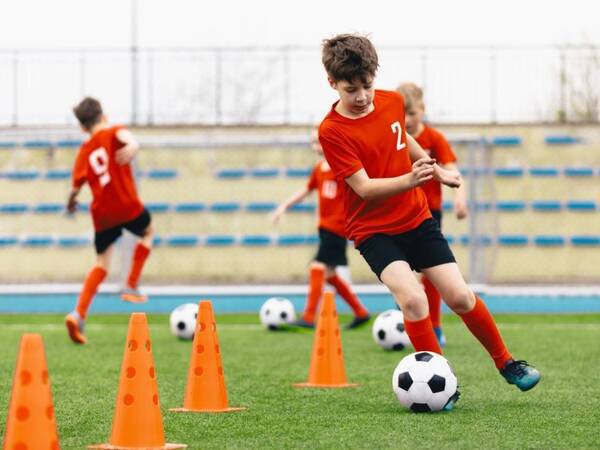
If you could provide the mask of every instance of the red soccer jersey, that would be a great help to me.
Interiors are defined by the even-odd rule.
[[[375,109],[367,116],[357,119],[350,119],[342,116],[335,111],[336,103],[320,125],[319,137],[326,158],[339,182],[344,183],[346,178],[364,168],[370,178],[387,178],[400,176],[412,171],[412,164],[406,144],[404,103],[401,95],[395,92],[376,90],[374,98]],[[431,217],[425,196],[421,189],[413,189],[382,199],[366,201],[348,187],[343,189],[346,218],[346,234],[357,246],[367,238],[377,233],[398,234],[414,229],[427,218]]]
[[[343,195],[339,185],[331,169],[325,161],[320,161],[315,165],[306,187],[310,190],[317,190],[318,194],[319,216],[318,226],[341,236],[345,236],[344,227],[345,212],[344,210]]]
[[[101,231],[131,221],[143,212],[144,207],[138,198],[130,164],[120,165],[115,162],[115,152],[125,145],[116,138],[117,131],[123,127],[117,126],[100,130],[91,136],[89,140],[83,143],[77,155],[73,171],[72,182],[74,188],[80,188],[86,181],[89,185],[93,196],[91,210],[95,231]]]
[[[442,165],[455,162],[457,159],[449,143],[446,139],[443,134],[431,127],[426,126],[416,140],[430,157],[436,159],[438,164]],[[442,190],[440,182],[432,179],[421,186],[426,195],[429,206],[431,210],[441,210],[442,206]]]

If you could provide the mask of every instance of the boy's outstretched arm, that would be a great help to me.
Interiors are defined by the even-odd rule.
[[[118,130],[116,134],[117,139],[125,145],[118,150],[115,154],[115,161],[120,165],[124,165],[129,163],[135,156],[140,147],[139,143],[135,138],[132,132],[128,130],[123,128]]]
[[[458,188],[461,184],[461,177],[458,171],[447,170],[437,165],[434,159],[430,158],[414,138],[407,133],[406,136],[409,154],[412,161],[417,161],[424,158],[431,161],[434,169],[433,178],[445,185],[455,188]]]
[[[275,224],[279,221],[280,217],[285,213],[288,208],[297,203],[299,203],[305,199],[307,195],[311,192],[308,187],[304,187],[293,194],[287,199],[280,204],[278,206],[275,211],[271,214],[270,218],[272,223]]]

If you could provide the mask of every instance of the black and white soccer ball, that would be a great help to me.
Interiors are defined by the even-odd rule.
[[[423,351],[410,354],[403,358],[394,370],[392,380],[392,387],[397,398],[402,405],[415,412],[432,412],[442,410],[457,391],[457,379],[450,364],[446,358],[434,352]]]
[[[400,310],[394,309],[390,309],[379,314],[373,323],[372,334],[374,341],[384,349],[400,351],[410,346],[410,339],[405,331],[403,314]]]
[[[170,330],[173,335],[181,339],[189,340],[193,339],[196,323],[198,311],[198,305],[194,303],[187,303],[178,306],[170,313]]]
[[[271,297],[262,306],[259,313],[260,322],[268,329],[275,330],[294,321],[295,321],[295,310],[291,301],[285,298],[279,297]]]

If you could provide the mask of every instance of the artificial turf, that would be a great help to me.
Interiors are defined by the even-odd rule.
[[[501,378],[485,352],[455,317],[445,317],[444,330],[449,341],[444,355],[452,362],[458,378],[462,396],[455,409],[449,413],[417,414],[404,410],[394,397],[391,387],[391,375],[396,364],[407,352],[385,352],[373,343],[370,327],[341,333],[349,381],[360,383],[360,387],[344,389],[294,389],[292,383],[306,380],[312,342],[312,332],[269,332],[259,327],[256,315],[217,315],[217,322],[230,406],[247,406],[246,412],[223,414],[173,414],[166,409],[182,405],[191,345],[190,341],[179,341],[169,334],[167,315],[149,315],[149,322],[167,442],[187,443],[190,449],[255,448],[359,448],[454,448],[600,448],[600,314],[578,315],[498,315],[497,319],[502,332],[515,356],[529,361],[540,369],[544,378],[533,391],[522,393]],[[96,315],[89,318],[87,332],[89,343],[84,346],[73,345],[66,336],[60,315],[0,315],[0,427],[4,429],[19,338],[23,332],[39,332],[44,338],[62,450],[85,448],[89,444],[107,442],[110,432],[128,319],[126,315]]]

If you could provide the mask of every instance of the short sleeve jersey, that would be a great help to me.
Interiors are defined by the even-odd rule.
[[[445,164],[456,162],[457,158],[450,145],[442,133],[426,125],[420,135],[415,139],[428,154],[431,157],[437,160],[438,164],[444,165]],[[426,195],[429,206],[431,210],[441,210],[442,206],[442,190],[441,183],[436,180],[430,180],[421,186]]]
[[[345,179],[363,168],[370,178],[389,178],[403,175],[412,171],[412,164],[406,143],[404,102],[400,94],[390,91],[376,90],[374,97],[374,110],[363,118],[351,119],[342,116],[335,111],[336,102],[319,127],[319,138],[326,158],[339,182],[345,184]],[[346,219],[346,235],[357,246],[372,235],[380,233],[394,235],[414,229],[427,218],[431,217],[424,193],[421,189],[412,189],[386,198],[368,201],[363,199],[348,186],[343,190]]]
[[[143,212],[144,208],[138,197],[130,164],[120,165],[115,161],[115,152],[125,145],[117,139],[117,131],[123,127],[117,126],[100,130],[92,135],[89,140],[83,143],[76,157],[72,178],[72,184],[74,188],[79,188],[87,182],[92,192],[93,200],[90,208],[95,230],[100,231],[120,225],[136,218]]]
[[[343,197],[341,190],[343,184],[339,184],[331,169],[325,161],[319,161],[314,167],[307,184],[307,189],[311,190],[317,190],[318,194],[319,216],[318,226],[341,236],[345,236],[344,224],[345,216]]]

